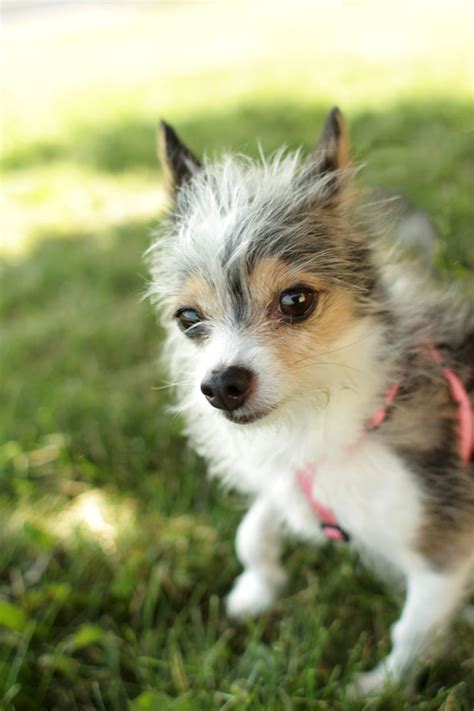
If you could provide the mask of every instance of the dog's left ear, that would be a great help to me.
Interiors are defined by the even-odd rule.
[[[338,107],[334,107],[328,114],[322,133],[315,147],[312,152],[308,157],[308,164],[312,166],[316,174],[325,174],[336,173],[334,184],[334,189],[337,190],[340,186],[340,182],[337,177],[337,171],[341,172],[348,168],[350,163],[348,133],[346,124],[343,116]]]
[[[161,119],[158,129],[157,140],[158,155],[163,167],[167,188],[172,197],[175,198],[178,191],[201,167],[201,163],[187,147],[182,142],[172,127]]]

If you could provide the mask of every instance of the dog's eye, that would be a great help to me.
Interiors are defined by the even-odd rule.
[[[182,331],[189,337],[194,337],[201,334],[201,329],[199,328],[204,318],[195,309],[189,308],[182,308],[176,312],[175,316]]]
[[[281,293],[279,299],[279,311],[284,316],[286,321],[290,323],[301,321],[308,317],[312,312],[316,305],[318,297],[317,292],[310,288],[305,286],[296,286]]]

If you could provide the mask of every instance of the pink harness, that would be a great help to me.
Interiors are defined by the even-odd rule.
[[[457,407],[459,451],[462,461],[467,464],[473,455],[474,451],[474,413],[466,390],[461,380],[450,368],[442,366],[442,374],[448,386],[451,396]],[[326,538],[346,542],[350,540],[350,535],[341,527],[332,511],[318,502],[313,493],[313,482],[314,466],[308,469],[297,470],[296,475],[301,489],[309,504],[320,521],[321,528]],[[384,404],[374,412],[368,423],[368,429],[373,430],[378,428],[386,418],[388,411],[400,389],[400,385],[397,381],[389,389],[384,399]],[[442,365],[442,358],[438,351],[431,343],[427,343],[428,352],[435,362]]]

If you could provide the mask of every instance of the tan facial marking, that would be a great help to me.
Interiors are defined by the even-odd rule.
[[[341,289],[330,287],[312,273],[298,268],[281,260],[268,258],[257,263],[250,278],[250,287],[254,304],[255,312],[259,317],[259,323],[255,324],[259,340],[272,350],[281,362],[293,366],[308,364],[319,354],[323,355],[342,334],[355,323],[353,298]],[[281,292],[296,285],[304,285],[313,288],[318,296],[318,302],[313,312],[307,319],[292,325],[284,323],[278,311],[278,298]]]
[[[204,315],[215,314],[217,302],[216,291],[213,285],[203,277],[195,274],[189,277],[186,281],[176,307],[187,305],[198,308]]]
[[[309,318],[303,322],[292,325],[285,324],[281,329],[281,336],[278,340],[275,350],[279,358],[294,369],[299,367],[304,368],[319,361],[321,365],[328,360],[332,361],[337,360],[337,355],[330,353],[336,343],[347,329],[355,323],[351,299],[340,290],[330,292],[321,292],[316,308]]]
[[[329,353],[347,330],[355,325],[354,302],[350,295],[340,288],[329,286],[314,274],[274,257],[258,261],[249,277],[248,283],[251,303],[250,322],[246,325],[258,342],[274,354],[278,360],[294,372],[319,363],[326,364],[328,358],[333,362],[339,358]],[[196,308],[206,317],[211,319],[223,317],[226,306],[215,287],[202,276],[192,275],[186,280],[176,308],[186,305]],[[280,293],[297,285],[305,285],[314,290],[318,299],[315,309],[307,319],[294,324],[286,323],[278,309]]]

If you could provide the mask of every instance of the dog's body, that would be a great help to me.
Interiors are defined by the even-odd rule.
[[[474,561],[474,478],[472,470],[472,403],[474,395],[474,315],[471,307],[455,298],[429,291],[403,267],[388,266],[356,197],[348,155],[346,130],[340,111],[331,112],[317,148],[303,166],[297,153],[258,163],[228,155],[220,163],[201,165],[167,125],[162,126],[163,156],[176,201],[172,221],[150,250],[153,261],[151,295],[161,300],[169,334],[167,352],[192,442],[227,484],[249,496],[253,502],[237,533],[237,553],[245,568],[228,597],[228,613],[238,617],[260,613],[273,604],[286,578],[278,560],[280,543],[284,532],[303,540],[323,543],[327,537],[346,538],[367,556],[385,561],[406,579],[407,593],[404,610],[393,631],[393,651],[374,671],[359,678],[354,688],[361,693],[380,688],[388,678],[398,681],[457,609],[467,588]]]

